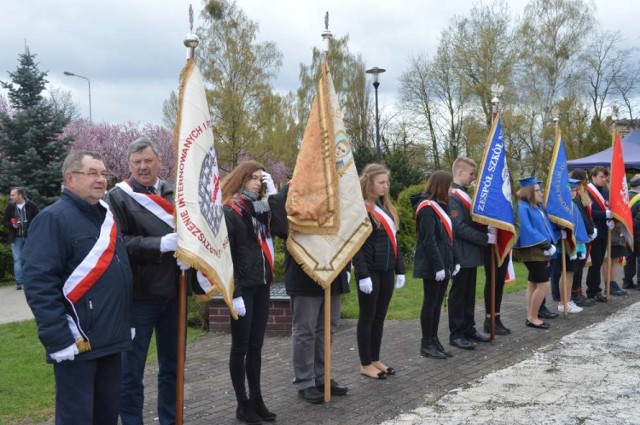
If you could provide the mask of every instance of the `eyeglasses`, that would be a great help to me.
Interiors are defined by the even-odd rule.
[[[100,172],[100,173],[96,171],[85,172],[81,171],[72,171],[73,174],[79,174],[87,176],[93,179],[97,179],[100,177],[107,179],[107,175],[106,171]]]

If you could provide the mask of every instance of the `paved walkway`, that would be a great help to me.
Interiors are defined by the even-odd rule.
[[[18,321],[33,319],[33,316],[25,298],[24,291],[20,290],[21,291],[16,290],[14,285],[9,286],[4,286],[0,287],[0,324]]]
[[[371,380],[360,375],[355,332],[356,320],[343,320],[334,340],[332,376],[341,384],[349,386],[349,396],[333,397],[331,403],[323,405],[311,405],[299,398],[292,384],[292,368],[290,360],[290,339],[286,337],[267,337],[263,351],[263,366],[262,377],[264,398],[268,407],[278,414],[277,424],[369,424],[387,421],[391,424],[450,423],[476,423],[473,414],[475,407],[457,419],[452,416],[421,416],[421,410],[430,406],[431,412],[451,412],[445,409],[450,400],[458,400],[456,406],[464,405],[466,394],[462,389],[480,387],[479,394],[484,391],[484,383],[474,384],[477,380],[502,369],[512,370],[510,377],[516,376],[529,367],[526,363],[506,369],[523,361],[540,361],[540,353],[550,350],[564,337],[576,331],[602,321],[640,300],[640,291],[631,291],[626,297],[613,297],[612,302],[591,307],[579,314],[550,321],[551,329],[544,331],[525,327],[524,292],[506,295],[503,304],[503,322],[513,330],[513,335],[498,338],[493,344],[479,344],[475,352],[451,348],[455,357],[445,360],[426,359],[419,355],[420,327],[419,320],[386,322],[382,351],[383,362],[397,369],[397,374],[384,381]],[[235,413],[236,404],[228,372],[229,334],[211,333],[199,339],[188,347],[185,392],[185,424],[236,424]],[[596,355],[610,353],[595,366],[576,360],[572,365],[571,382],[579,382],[581,378],[597,369],[605,370],[621,352],[637,359],[640,348],[620,347],[613,349],[617,338],[636,340],[637,336],[618,333],[605,340],[602,331],[608,329],[609,323],[583,347]],[[527,375],[518,382],[497,384],[503,396],[515,385],[530,387],[532,398],[539,402],[532,405],[533,411],[540,412],[556,397],[566,397],[557,393],[548,393]],[[154,414],[156,400],[155,381],[156,365],[149,365],[145,378],[146,386],[145,423],[158,423]],[[537,421],[525,410],[517,413],[526,415],[519,423],[614,423],[599,419],[580,421],[566,416],[557,421]],[[640,306],[635,306],[630,315],[621,316],[614,326],[636,329]],[[510,409],[518,403],[504,403],[497,406],[501,408],[502,422],[491,419],[480,423],[513,423]],[[558,354],[547,368],[552,387],[557,378],[554,372],[562,367],[565,354]],[[445,314],[440,327],[441,340],[448,341],[448,326]],[[607,383],[599,378],[593,384],[600,394],[607,394]],[[570,354],[580,350],[580,336],[574,336],[576,343]],[[478,301],[476,317],[481,319],[483,312]],[[640,423],[640,416],[631,422],[620,419],[617,423]],[[580,409],[580,417],[589,418],[589,412]],[[487,400],[476,397],[476,408]],[[569,393],[575,390],[569,386],[564,389]],[[596,361],[593,356],[585,361]]]

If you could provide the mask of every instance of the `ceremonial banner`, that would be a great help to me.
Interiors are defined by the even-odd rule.
[[[573,211],[574,207],[572,199],[567,168],[567,162],[565,146],[559,131],[558,132],[551,159],[549,173],[546,184],[544,196],[544,204],[549,220],[567,231],[567,236],[566,240],[568,247],[568,252],[570,255],[574,253],[576,248],[576,241],[574,227],[574,216]]]
[[[181,73],[178,116],[174,134],[177,156],[175,201],[176,215],[176,230],[179,240],[175,256],[183,262],[200,271],[208,278],[209,282],[194,284],[193,291],[201,299],[207,300],[217,293],[221,294],[235,318],[235,311],[232,307],[232,296],[234,288],[232,261],[228,235],[224,217],[216,152],[214,148],[210,114],[201,75],[194,61],[190,59]]]
[[[289,223],[289,234],[287,240],[287,249],[308,275],[324,288],[328,287],[361,247],[372,229],[363,201],[359,180],[347,134],[344,129],[343,116],[339,107],[332,79],[327,64],[323,61],[321,65],[321,74],[318,88],[291,181],[286,206]],[[331,210],[330,195],[336,193],[337,201]],[[321,172],[311,164],[315,162],[323,164]],[[326,168],[330,165],[335,173],[335,178]],[[318,180],[325,186],[316,191],[319,186]],[[301,229],[302,218],[306,219]],[[316,139],[321,136],[321,143]]]
[[[515,226],[514,211],[512,203],[510,176],[506,159],[506,147],[502,135],[500,118],[497,114],[484,151],[472,204],[471,212],[472,218],[476,222],[492,226],[498,229],[497,241],[496,245],[499,265],[501,265],[509,253],[517,238]]]
[[[345,135],[343,144],[338,145],[333,141],[336,134],[328,85],[333,83],[327,78],[321,78],[318,87],[318,91],[313,101],[310,114],[296,162],[288,192],[286,208],[290,229],[297,232],[313,234],[335,234],[339,228],[338,173],[336,169],[336,162],[348,154],[349,158],[353,163],[350,147]],[[328,67],[323,60],[321,67],[322,75],[328,74]]]
[[[631,213],[625,169],[620,137],[617,132],[613,144],[611,165],[609,201],[609,207],[613,216],[621,225],[621,233],[624,238],[629,249],[633,250],[634,245],[633,236],[633,221]]]

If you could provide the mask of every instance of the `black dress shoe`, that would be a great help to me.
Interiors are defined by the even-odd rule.
[[[450,345],[463,349],[471,350],[475,349],[476,344],[472,342],[465,338],[461,337],[462,338],[455,338],[450,340]]]
[[[596,302],[606,303],[608,301],[606,297],[603,294],[599,293],[594,296],[589,298],[594,300]]]
[[[572,295],[571,299],[577,306],[582,307],[589,307],[595,305],[596,301],[595,300],[591,298],[587,298],[581,299],[578,297],[573,297]]]
[[[471,340],[479,342],[489,342],[491,341],[491,337],[489,335],[483,334],[479,332],[477,330],[464,336],[467,340]]]
[[[624,282],[623,285],[623,289],[639,289],[637,285],[632,282]]]
[[[331,379],[330,381],[331,383],[330,387],[332,396],[333,395],[340,396],[345,396],[348,392],[348,387],[344,386],[340,386],[335,380]],[[320,385],[315,386],[319,392],[324,393],[325,387],[324,383]]]
[[[560,314],[552,312],[547,309],[545,309],[538,312],[538,318],[543,319],[555,319],[560,316],[558,315]]]
[[[540,329],[549,329],[550,327],[549,323],[543,322],[540,324],[535,324],[532,322],[528,320],[526,320],[526,326],[529,327]]]
[[[303,390],[298,391],[299,396],[309,403],[316,404],[321,404],[324,400],[324,394],[315,387],[311,387]]]
[[[627,295],[627,292],[622,290],[617,283],[618,282],[612,281],[611,280],[610,287],[610,291],[612,295],[618,296],[622,296]]]
[[[433,339],[433,345],[435,345],[437,349],[447,357],[453,357],[453,354],[445,350],[445,349],[437,337],[436,337],[434,338]]]
[[[428,345],[424,346],[421,347],[420,352],[423,357],[429,357],[437,359],[445,359],[448,357],[442,352],[433,344],[433,343]]]

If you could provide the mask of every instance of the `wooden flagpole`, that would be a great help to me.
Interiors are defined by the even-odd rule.
[[[184,400],[184,374],[186,350],[186,281],[185,272],[183,270],[179,279],[178,309],[177,344],[176,387],[176,425],[183,425]]]
[[[566,243],[565,239],[562,239],[561,243],[561,247],[562,253],[561,251],[562,267],[562,280],[561,297],[561,301],[563,305],[563,317],[566,318],[568,317],[568,311],[567,288],[567,283],[566,260]]]
[[[496,268],[497,248],[496,244],[492,244],[490,251],[491,260],[490,271],[490,335],[491,341],[494,341],[496,337],[495,329],[496,313],[495,315],[496,293]]]

